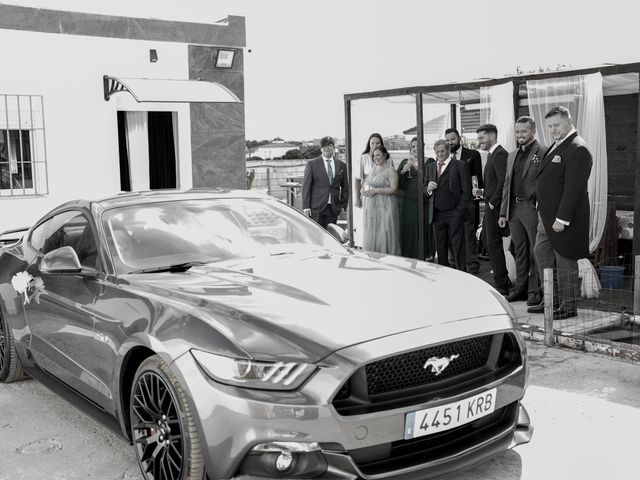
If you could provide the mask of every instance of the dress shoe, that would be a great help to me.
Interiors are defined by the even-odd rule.
[[[578,316],[577,315],[577,309],[573,308],[566,309],[564,308],[559,308],[553,311],[553,320],[561,320],[570,318]]]
[[[528,295],[527,304],[529,306],[534,306],[539,304],[542,300],[542,298],[540,294],[531,293]]]
[[[527,307],[527,312],[529,313],[544,313],[544,309],[545,305],[543,300],[539,304]]]
[[[512,290],[506,297],[507,302],[511,302],[527,300],[527,293],[525,292],[521,292],[516,290]]]

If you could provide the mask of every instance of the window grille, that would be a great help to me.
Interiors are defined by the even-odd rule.
[[[42,96],[34,95],[18,95],[0,94],[0,197],[10,197],[32,195],[43,195],[48,194],[48,185],[44,121]]]

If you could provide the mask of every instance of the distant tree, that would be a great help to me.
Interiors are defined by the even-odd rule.
[[[303,158],[308,159],[317,157],[321,155],[321,150],[319,146],[311,146],[305,148],[302,153],[304,155],[300,158]]]
[[[261,161],[264,160],[262,157],[256,156],[252,156],[248,159],[251,160]]]
[[[297,159],[304,158],[302,152],[298,149],[291,149],[286,152],[281,158],[284,159]]]

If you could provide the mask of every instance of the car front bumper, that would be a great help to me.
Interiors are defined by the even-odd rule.
[[[299,390],[291,392],[264,391],[236,388],[215,382],[208,377],[190,354],[181,356],[172,365],[195,409],[208,477],[214,479],[237,479],[296,478],[288,475],[246,473],[246,459],[253,454],[251,450],[256,445],[268,442],[287,442],[318,443],[327,465],[325,472],[313,478],[326,479],[388,479],[403,480],[428,478],[463,468],[530,440],[533,430],[526,409],[520,404],[526,385],[526,362],[504,378],[457,396],[391,410],[359,415],[342,416],[332,406],[332,399],[344,380],[366,362],[395,352],[408,351],[425,345],[424,340],[408,332],[345,349],[335,353],[323,361],[323,365]],[[371,465],[370,461],[358,457],[376,456],[376,449],[397,445],[404,449],[405,417],[410,412],[461,400],[496,387],[496,409],[505,412],[498,424],[478,435],[467,431],[467,440],[457,443],[450,449],[432,448],[434,455],[411,452],[415,461],[396,468],[392,460],[387,467],[363,468],[363,463]],[[506,324],[496,321],[496,331],[505,329]],[[443,340],[452,337],[443,332]],[[469,334],[485,334],[483,330]]]

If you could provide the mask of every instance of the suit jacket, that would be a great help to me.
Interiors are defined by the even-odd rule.
[[[449,189],[456,201],[457,207],[463,216],[466,212],[468,203],[471,199],[471,183],[468,169],[466,163],[461,160],[453,160],[452,158],[442,175],[449,175]],[[427,163],[426,170],[426,178],[424,192],[426,196],[426,185],[431,181],[437,182],[437,162]],[[434,201],[437,190],[428,196],[430,204],[428,223],[432,223],[433,219]]]
[[[576,132],[568,137],[553,150],[548,149],[542,159],[537,176],[536,191],[539,213],[552,246],[555,251],[565,258],[576,260],[587,257],[589,253],[589,232],[590,210],[588,191],[588,182],[592,166],[592,156],[585,141]],[[571,223],[561,233],[553,232],[552,225],[557,218]]]
[[[469,169],[469,178],[471,179],[472,176],[476,176],[478,180],[478,188],[483,188],[484,184],[483,182],[482,165],[481,155],[477,150],[461,147],[460,160],[466,162]]]
[[[506,171],[506,167],[508,152],[499,144],[488,158],[484,171],[484,200],[491,203],[494,208],[499,208],[501,204]]]
[[[536,197],[535,193],[536,189],[536,179],[540,163],[546,148],[535,139],[525,159],[522,177],[522,184],[524,196],[531,201],[535,201]],[[511,196],[512,180],[515,161],[519,148],[508,154],[506,167],[505,184],[504,182],[502,201],[500,211],[500,216],[509,219]]]
[[[319,156],[307,162],[304,173],[302,185],[302,209],[310,208],[313,214],[318,214],[324,209],[331,198],[331,206],[334,214],[338,215],[341,209],[346,208],[348,203],[349,193],[346,164],[340,160],[334,159],[335,170],[333,180],[330,184],[327,172],[323,158]]]

